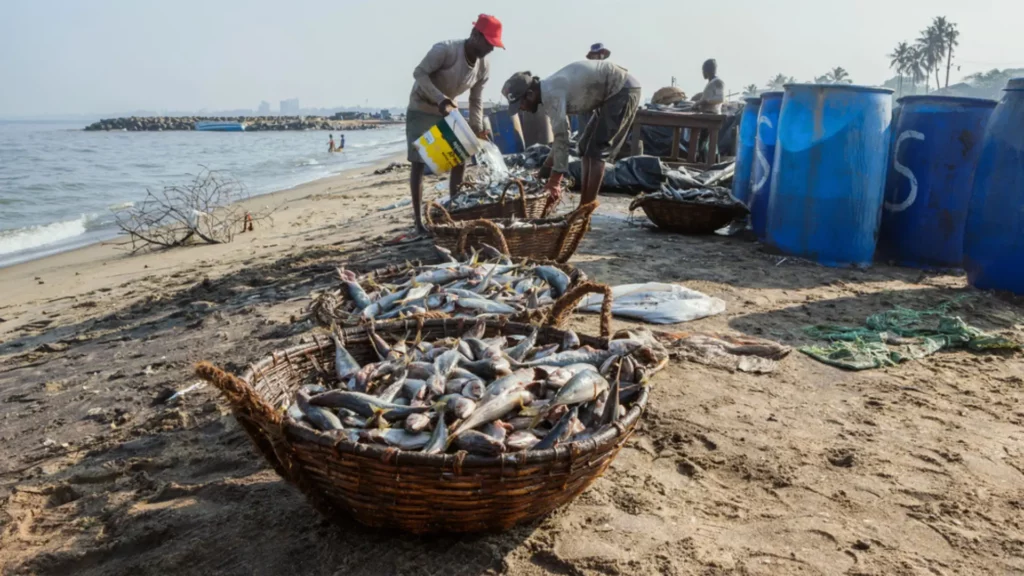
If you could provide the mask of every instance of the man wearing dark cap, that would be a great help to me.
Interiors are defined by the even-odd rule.
[[[640,83],[624,68],[604,60],[585,60],[570,64],[547,78],[541,79],[528,72],[515,73],[503,86],[502,93],[509,101],[509,114],[516,114],[520,109],[532,112],[542,109],[551,121],[554,137],[551,151],[545,165],[553,170],[544,188],[556,201],[560,195],[560,184],[568,169],[569,142],[570,130],[567,116],[571,114],[587,114],[595,112],[580,138],[579,146],[582,162],[581,205],[595,201],[603,180],[605,161],[614,159],[625,140],[638,108],[641,96]]]
[[[607,60],[610,56],[610,51],[601,43],[596,43],[591,46],[590,50],[586,56],[587,60]]]
[[[415,224],[418,231],[424,231],[421,218],[422,184],[425,166],[413,144],[446,115],[457,108],[456,99],[469,90],[469,125],[479,137],[485,137],[483,109],[483,89],[489,77],[489,65],[486,58],[495,48],[502,48],[502,23],[493,16],[481,14],[474,24],[470,37],[465,40],[452,40],[435,44],[412,73],[415,81],[411,94],[406,119],[408,147],[408,159],[411,163],[410,183]],[[464,166],[460,165],[450,171],[449,194],[454,197],[463,179]]]
[[[703,113],[721,114],[722,106],[725,100],[726,95],[724,82],[717,75],[717,63],[715,59],[710,59],[705,61],[702,68],[703,76],[708,82],[703,92],[697,94],[693,97],[693,101],[697,102],[696,109]]]

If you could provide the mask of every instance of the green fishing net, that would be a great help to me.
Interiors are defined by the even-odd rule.
[[[1006,338],[990,335],[964,322],[960,317],[949,314],[958,301],[950,301],[930,310],[917,310],[900,307],[869,316],[862,327],[825,324],[806,326],[803,331],[813,339],[828,341],[827,345],[801,346],[800,351],[826,364],[850,370],[862,370],[896,365],[907,360],[923,358],[940,350],[963,348],[976,351],[993,350],[1020,350],[1020,345]]]

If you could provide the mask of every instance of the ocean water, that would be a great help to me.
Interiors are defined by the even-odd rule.
[[[374,130],[345,132],[346,146],[344,153],[328,153],[328,131],[227,133],[209,132],[84,132],[82,123],[0,122],[0,266],[6,266],[116,237],[112,210],[144,198],[147,188],[156,191],[167,185],[184,184],[204,166],[239,180],[253,196],[293,187],[355,167],[374,163],[403,151],[406,145],[403,125]]]

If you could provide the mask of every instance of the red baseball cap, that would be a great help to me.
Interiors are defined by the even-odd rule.
[[[483,36],[493,47],[505,49],[501,39],[502,33],[502,24],[496,17],[485,14],[480,14],[473,26],[475,30],[479,31]]]

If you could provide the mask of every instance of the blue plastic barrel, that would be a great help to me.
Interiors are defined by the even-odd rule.
[[[778,139],[769,199],[767,243],[785,253],[803,257],[830,266],[867,266],[872,262],[882,210],[892,115],[892,90],[840,84],[828,85],[796,84],[787,86],[779,120]]]
[[[761,101],[761,97],[747,97],[745,103],[740,124],[732,192],[734,197],[744,203],[748,202],[750,195],[752,170],[757,129],[757,122]]]
[[[993,100],[939,96],[910,96],[900,99],[902,110],[892,134],[893,145],[890,155],[883,212],[876,255],[880,259],[891,260],[900,265],[925,268],[959,268],[962,263],[965,222],[975,169],[981,149],[981,141],[989,118],[997,103]]]
[[[491,123],[492,136],[495,144],[503,154],[511,154],[523,152],[525,148],[523,137],[519,124],[518,117],[510,116],[506,110],[493,112],[488,116]]]
[[[964,264],[970,284],[980,289],[1006,290],[1018,294],[1024,294],[1024,77],[1010,80],[1003,97],[990,116],[982,143],[982,147],[976,170],[965,229]]]
[[[751,227],[758,240],[764,242],[767,236],[767,214],[771,189],[771,181],[777,140],[779,116],[783,101],[784,92],[763,92],[757,122],[753,167],[751,173],[751,191],[749,203],[751,214]]]

